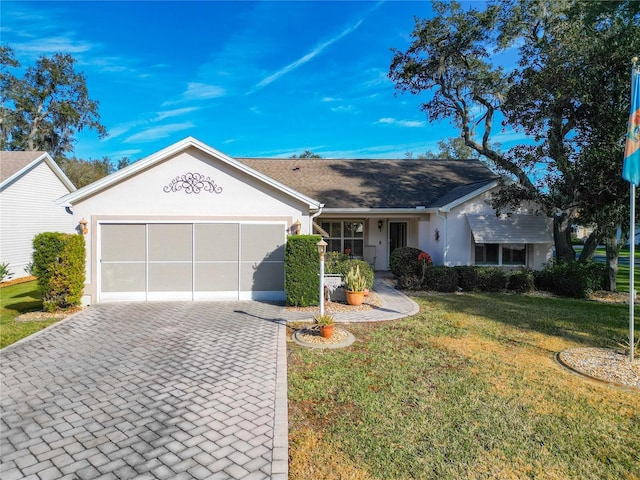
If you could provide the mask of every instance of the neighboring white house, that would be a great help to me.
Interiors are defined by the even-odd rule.
[[[84,303],[127,300],[284,299],[284,244],[300,225],[300,233],[322,233],[329,244],[329,250],[347,251],[372,263],[378,271],[388,269],[389,252],[400,246],[414,246],[429,252],[437,264],[455,265],[474,264],[539,267],[551,257],[552,240],[549,220],[522,210],[499,220],[489,204],[489,193],[498,186],[498,177],[479,161],[403,160],[259,159],[234,159],[193,138],[189,137],[94,183],[62,197],[57,203],[73,210],[74,224],[87,221],[87,278]]]
[[[72,215],[55,201],[63,195],[75,191],[75,187],[49,155],[45,152],[37,151],[24,152],[12,151],[1,151],[0,156],[0,263],[9,263],[9,270],[14,274],[9,278],[17,278],[30,275],[26,267],[32,260],[33,238],[40,233],[50,231],[69,233],[75,233],[75,223]]]

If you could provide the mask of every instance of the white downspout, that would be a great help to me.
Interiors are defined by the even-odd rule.
[[[437,217],[443,220],[443,239],[444,243],[443,256],[443,265],[447,267],[447,254],[449,247],[447,233],[447,217],[446,212],[442,212],[445,214],[441,216],[441,209],[436,212]]]
[[[309,234],[313,234],[313,225],[315,218],[317,218],[321,214],[325,204],[321,203],[323,204],[319,204],[319,208],[317,212],[315,213],[310,217],[309,216],[309,221],[308,230]]]

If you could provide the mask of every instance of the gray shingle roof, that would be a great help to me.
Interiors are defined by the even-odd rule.
[[[44,154],[46,152],[40,151],[0,151],[0,182],[4,181],[19,171]]]
[[[308,196],[324,203],[326,208],[408,208],[438,206],[445,205],[440,200],[449,199],[446,203],[462,197],[496,179],[496,174],[478,160],[430,160],[397,159],[391,160],[352,159],[289,159],[235,158],[250,167]]]

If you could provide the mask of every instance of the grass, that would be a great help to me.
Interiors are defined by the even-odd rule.
[[[510,479],[636,479],[640,478],[640,393],[590,382],[561,368],[553,359],[554,353],[575,346],[613,346],[613,339],[623,339],[627,333],[627,307],[579,300],[492,294],[418,296],[421,313],[405,320],[381,324],[361,324],[348,326],[359,341],[345,350],[313,350],[289,344],[290,479],[434,479],[487,478]]]
[[[38,291],[36,281],[16,284],[4,287],[0,289],[0,348],[3,348],[56,322],[57,319],[23,322],[17,322],[15,318],[24,313],[42,310],[42,303],[41,296]]]

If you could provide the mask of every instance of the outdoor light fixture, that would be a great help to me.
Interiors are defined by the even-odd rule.
[[[295,235],[299,235],[301,230],[301,223],[298,219],[292,226],[292,233]]]
[[[80,231],[83,235],[86,235],[88,233],[88,229],[87,227],[88,221],[85,219],[83,218],[79,221]]]
[[[327,243],[322,239],[316,243],[320,259],[319,296],[319,302],[320,316],[324,315],[324,263]]]
[[[383,223],[383,221],[382,220],[378,220],[378,228],[380,232],[382,231]]]
[[[328,244],[322,239],[316,243],[319,255],[321,260],[324,260],[324,256],[326,252],[326,248]]]

